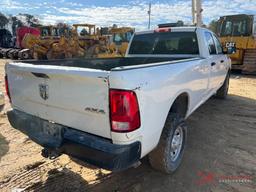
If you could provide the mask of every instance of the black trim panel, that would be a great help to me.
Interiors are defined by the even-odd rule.
[[[48,149],[55,150],[62,153],[66,154],[84,161],[96,166],[110,170],[121,170],[126,169],[130,167],[134,164],[139,161],[141,153],[141,143],[137,142],[127,145],[120,145],[114,144],[108,139],[100,137],[90,134],[68,127],[50,122],[42,119],[14,109],[15,110],[8,111],[7,114],[10,123],[14,128],[19,130],[30,137],[33,141],[44,147]]]

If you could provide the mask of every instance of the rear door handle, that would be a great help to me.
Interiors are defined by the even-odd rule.
[[[216,64],[216,62],[212,62],[211,65],[211,66],[215,66]]]

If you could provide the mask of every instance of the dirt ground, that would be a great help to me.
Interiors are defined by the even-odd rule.
[[[40,156],[41,147],[29,140],[26,136],[12,128],[9,124],[4,112],[1,113],[0,120],[0,191],[114,191],[130,191],[134,192],[143,191],[157,191],[161,192],[166,191],[185,192],[189,191],[193,192],[204,191],[232,191],[251,192],[256,191],[256,77],[233,74],[231,78],[229,96],[226,100],[211,99],[198,109],[187,121],[189,128],[188,141],[181,167],[173,175],[169,176],[155,171],[150,168],[148,161],[144,159],[141,166],[121,172],[114,173],[102,169],[96,168],[81,162],[77,163],[65,155],[53,160],[48,160]],[[5,60],[0,60],[0,74],[1,80],[3,80]],[[7,104],[5,111],[10,107]],[[1,88],[3,88],[3,82],[1,82]]]

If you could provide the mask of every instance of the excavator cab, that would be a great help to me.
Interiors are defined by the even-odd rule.
[[[254,15],[253,20],[253,35],[255,39],[256,37],[256,15]]]
[[[218,20],[218,25],[217,32],[220,37],[225,37],[229,36],[236,37],[242,36],[245,37],[250,36],[253,34],[253,30],[254,16],[250,15],[235,15],[231,16],[227,16],[221,17],[219,21]]]
[[[51,26],[46,26],[40,27],[41,37],[56,37],[54,38],[58,37],[63,36],[67,37],[70,36],[71,32],[71,30],[68,26],[64,25],[55,26],[49,25]]]
[[[52,36],[52,27],[54,26],[42,26],[44,27],[40,27],[41,37],[45,37]]]
[[[130,41],[135,30],[133,29],[135,28],[127,27],[117,27],[115,24],[113,27],[105,28],[101,28],[100,32],[103,38],[104,37],[105,38],[106,46],[105,45],[103,50],[102,48],[103,51],[99,52],[97,55],[98,58],[109,58],[120,57],[124,57]]]
[[[134,29],[132,28],[127,27],[123,27],[121,28],[114,28],[110,30],[110,33],[113,34],[113,42],[117,44],[120,44],[124,42],[129,43],[130,40],[134,32]]]
[[[73,24],[73,28],[76,30],[79,35],[79,36],[91,38],[95,37],[97,34],[96,26],[92,24]]]
[[[115,53],[116,51],[117,56],[124,56],[128,47],[128,45],[131,39],[134,32],[134,29],[129,27],[122,27],[120,28],[112,28],[110,31],[110,32],[112,35],[112,42],[110,44],[110,49],[112,49]]]
[[[113,32],[113,42],[117,44],[118,45],[122,45],[120,44],[127,42],[125,43],[129,43],[134,32],[133,30],[124,30],[120,29],[122,30]]]
[[[241,14],[237,15],[232,15],[220,17],[218,21],[217,28],[217,34],[222,44],[224,52],[230,49],[237,50],[234,54],[229,55],[232,61],[232,68],[242,70],[243,73],[248,74],[256,73],[256,16],[252,15]]]

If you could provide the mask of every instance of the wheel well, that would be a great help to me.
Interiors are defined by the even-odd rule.
[[[169,113],[177,113],[182,116],[181,117],[185,118],[185,117],[187,113],[189,101],[189,97],[187,93],[183,93],[179,95],[175,100],[172,105]]]

